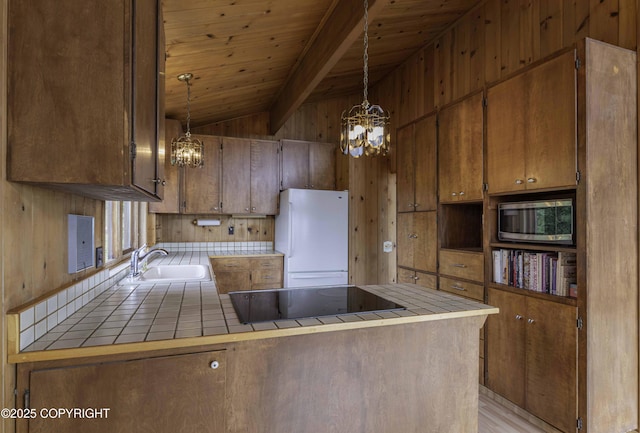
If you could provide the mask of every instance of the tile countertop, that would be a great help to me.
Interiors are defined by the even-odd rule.
[[[359,286],[366,290],[407,307],[406,310],[362,313],[250,324],[242,324],[238,320],[228,295],[218,295],[214,281],[147,285],[115,285],[105,291],[20,352],[9,354],[9,362],[14,363],[138,352],[142,351],[227,343],[235,341],[267,338],[426,321],[498,313],[497,308],[444,292],[421,288],[411,284],[398,284]],[[174,253],[153,262],[153,264],[208,264],[211,253]],[[245,254],[236,252],[232,255],[271,255],[280,253],[272,251],[250,251]]]

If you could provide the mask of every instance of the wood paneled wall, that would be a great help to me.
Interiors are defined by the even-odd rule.
[[[156,230],[158,242],[243,242],[274,241],[274,217],[270,216],[263,218],[233,218],[227,215],[218,216],[214,215],[167,215],[156,216]],[[220,219],[221,224],[217,226],[198,226],[193,224],[195,218]],[[234,227],[234,235],[228,235],[229,227]]]

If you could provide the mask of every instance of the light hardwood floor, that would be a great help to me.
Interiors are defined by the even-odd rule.
[[[494,400],[490,397],[481,393],[479,400],[479,414],[478,427],[479,433],[554,433],[558,431],[548,426],[544,428],[536,426],[523,417],[517,414]]]

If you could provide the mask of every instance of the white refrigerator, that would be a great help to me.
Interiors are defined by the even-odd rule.
[[[284,287],[301,287],[343,285],[348,284],[348,191],[338,191],[295,189],[288,189],[280,193],[280,212],[275,219],[275,250],[284,253]]]

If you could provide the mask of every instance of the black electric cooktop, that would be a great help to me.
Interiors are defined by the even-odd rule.
[[[327,316],[364,312],[386,311],[406,309],[405,307],[355,286],[337,286],[335,287],[317,287],[234,292],[229,293],[234,308],[237,314],[239,321],[245,324],[259,322]]]

